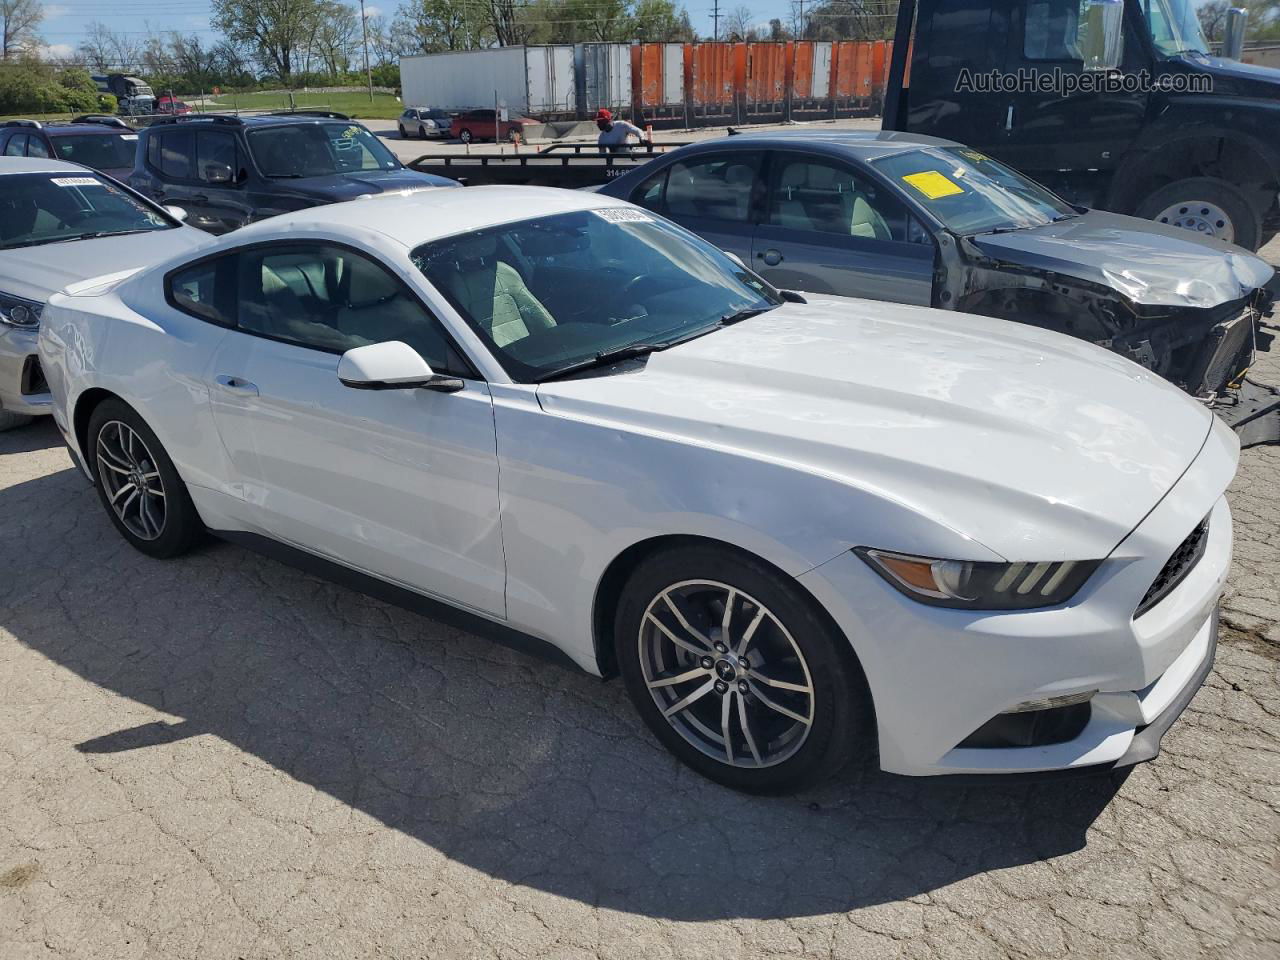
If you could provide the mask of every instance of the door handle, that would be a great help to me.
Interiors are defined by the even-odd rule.
[[[763,260],[768,266],[774,266],[782,262],[784,258],[780,251],[770,248],[762,252],[757,253],[757,258]]]
[[[259,396],[259,391],[256,385],[244,379],[232,376],[221,375],[214,378],[217,384],[227,390],[234,393],[249,396]]]
[[[1014,107],[1011,103],[1007,108],[1005,123],[1005,131],[1007,132],[1013,130],[1014,120]]]

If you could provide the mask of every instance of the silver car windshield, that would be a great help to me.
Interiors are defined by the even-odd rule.
[[[1036,226],[1079,215],[1072,207],[1042,186],[1008,167],[968,147],[929,147],[886,156],[872,161],[872,165],[904,194],[917,201],[953,232],[963,235],[1012,230]]]
[[[89,172],[73,170],[67,173],[37,173],[0,175],[0,250],[43,244],[176,228],[176,223],[108,179]]]
[[[631,349],[640,354],[717,328],[721,322],[772,308],[782,301],[777,291],[715,248],[677,226],[644,211],[622,207],[567,213],[497,226],[425,244],[412,252],[414,263],[484,341],[511,377],[520,382],[537,382]]]

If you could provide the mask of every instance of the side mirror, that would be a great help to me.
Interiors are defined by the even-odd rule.
[[[400,341],[388,341],[351,349],[344,353],[339,360],[337,375],[342,384],[355,389],[388,390],[425,388],[443,392],[457,392],[465,387],[460,379],[436,375],[426,361],[410,346]]]
[[[204,176],[206,181],[212,183],[219,184],[231,182],[233,178],[233,172],[230,166],[220,163],[210,163],[205,165],[204,170]]]
[[[174,205],[166,205],[162,208],[172,217],[181,222],[185,222],[188,216],[188,211],[181,207]]]
[[[1082,29],[1079,38],[1084,71],[1109,71],[1118,69],[1121,63],[1123,48],[1123,25],[1124,5],[1123,0],[1089,0],[1084,8]]]

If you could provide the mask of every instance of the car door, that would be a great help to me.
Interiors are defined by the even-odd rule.
[[[246,193],[247,169],[234,133],[223,130],[200,130],[195,132],[195,175],[198,183],[192,190],[187,204],[193,225],[217,234],[228,232],[250,221],[254,209]]]
[[[151,175],[150,182],[145,184],[142,191],[158,202],[175,205],[193,214],[198,206],[192,196],[197,193],[195,146],[195,131],[188,128],[173,128],[150,134],[145,161]]]
[[[758,273],[780,288],[930,306],[936,249],[931,238],[898,197],[886,186],[842,160],[792,151],[776,151],[771,159],[766,215],[754,231],[751,265]]]
[[[642,183],[630,196],[631,201],[660,213],[720,248],[749,262],[759,202],[763,195],[763,153],[759,151],[725,151],[701,153],[673,162]]]
[[[491,396],[436,320],[409,289],[381,265],[351,249],[325,242],[259,244],[236,253],[237,325],[216,354],[209,378],[215,422],[262,529],[276,538],[382,578],[495,616],[505,615],[505,575],[498,512],[498,478]],[[348,348],[398,339],[414,347],[438,371],[462,377],[465,388],[453,394],[425,390],[359,390],[344,386],[335,374],[340,356]]]

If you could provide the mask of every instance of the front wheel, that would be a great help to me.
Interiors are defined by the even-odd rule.
[[[398,125],[398,131],[400,139],[406,139],[407,135],[406,131],[403,125]]]
[[[1170,183],[1152,193],[1140,203],[1136,211],[1137,216],[1189,230],[1201,236],[1220,239],[1252,251],[1259,247],[1262,233],[1260,216],[1243,193],[1228,181],[1211,177],[1193,177]]]
[[[473,139],[471,131],[466,128],[464,128],[459,131],[458,138],[463,144],[470,144]]]
[[[521,139],[521,133],[519,129],[514,127],[509,129],[507,136],[508,142],[515,143]]]
[[[122,401],[110,398],[95,408],[90,419],[86,457],[93,465],[95,484],[104,507],[116,528],[133,547],[150,556],[164,559],[188,551],[202,535],[203,527],[186,488],[171,460],[155,435],[138,414]]]
[[[651,730],[681,761],[714,781],[751,793],[790,792],[839,773],[856,754],[871,755],[874,724],[869,692],[853,651],[790,577],[747,555],[713,545],[663,550],[639,565],[622,593],[615,620],[615,654],[630,697]]]
[[[426,140],[428,136],[425,127],[420,125],[419,130],[419,139]]]

